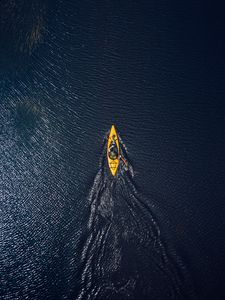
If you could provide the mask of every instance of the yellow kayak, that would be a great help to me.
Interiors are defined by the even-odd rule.
[[[108,135],[107,152],[107,156],[109,168],[113,176],[115,176],[116,173],[119,165],[120,159],[120,149],[119,145],[118,136],[114,125],[112,125],[109,136]]]

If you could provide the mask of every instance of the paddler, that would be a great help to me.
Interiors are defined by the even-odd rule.
[[[109,157],[111,160],[115,160],[117,159],[119,155],[117,146],[115,140],[115,135],[112,136],[112,141],[109,148],[108,153]]]

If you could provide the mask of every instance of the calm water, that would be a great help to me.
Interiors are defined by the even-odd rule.
[[[224,118],[225,112],[225,37],[224,7],[197,4],[193,1],[186,3],[163,1],[24,1],[1,0],[0,5],[0,161],[1,173],[0,236],[0,300],[45,299],[220,299],[224,299],[225,257],[225,204],[224,164],[225,142]],[[118,127],[122,150],[129,163],[129,170],[125,171],[121,166],[115,179],[110,176],[105,157],[107,133],[113,123]]]

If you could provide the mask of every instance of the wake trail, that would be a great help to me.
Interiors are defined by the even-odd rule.
[[[80,288],[76,298],[80,300],[83,299],[136,299],[195,299],[194,294],[190,292],[188,295],[184,292],[185,280],[185,269],[179,259],[175,259],[169,254],[161,233],[159,222],[156,217],[151,206],[151,201],[138,192],[133,179],[133,169],[130,163],[127,172],[121,165],[114,179],[109,172],[105,155],[106,141],[105,141],[100,161],[100,167],[93,184],[88,197],[90,205],[89,219],[84,237],[81,244],[81,249]],[[128,160],[127,156],[127,152],[121,139],[120,139],[122,155]]]

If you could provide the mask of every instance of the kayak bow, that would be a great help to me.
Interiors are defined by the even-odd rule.
[[[107,149],[107,156],[109,168],[111,172],[112,175],[115,176],[119,165],[120,160],[120,149],[119,145],[118,136],[114,125],[112,125],[108,138]],[[118,154],[117,158],[111,159],[109,155],[110,151],[110,146],[111,148],[112,143],[115,143],[117,150]]]

